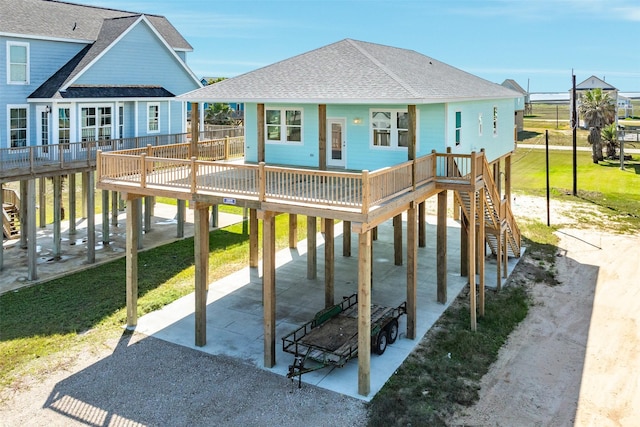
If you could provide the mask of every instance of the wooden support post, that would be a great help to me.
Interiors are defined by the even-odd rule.
[[[505,230],[503,233],[504,248],[503,246],[503,278],[507,279],[508,275],[508,256],[507,239],[507,235]]]
[[[102,190],[102,244],[108,245],[110,241],[109,235],[110,231],[109,222],[109,190]]]
[[[206,345],[207,334],[206,331],[206,305],[208,285],[209,265],[209,206],[197,204],[194,214],[194,245],[195,267],[195,345],[201,347]]]
[[[351,222],[349,221],[343,221],[343,256],[346,257],[350,257],[351,255]]]
[[[259,235],[259,229],[258,222],[257,213],[256,209],[249,209],[249,225],[250,253],[250,257],[249,266],[252,268],[257,268],[259,263],[259,249],[258,245]]]
[[[219,226],[218,222],[219,216],[219,212],[218,205],[213,205],[211,209],[211,218],[210,220],[211,224],[211,228],[218,228]]]
[[[485,188],[481,187],[479,191],[478,204],[478,236],[477,241],[478,263],[479,287],[479,316],[484,317],[485,291],[485,260],[486,254],[485,231],[485,200],[486,202]]]
[[[257,106],[257,163],[265,162],[265,108],[264,104],[259,103]]]
[[[496,290],[500,292],[502,281],[502,276],[501,278],[502,270],[502,256],[503,246],[502,233],[498,232],[496,235],[497,246],[496,257],[496,270],[497,268],[496,275],[497,279],[496,284]]]
[[[335,257],[334,238],[334,220],[330,218],[324,218],[325,230],[325,242],[324,249],[325,259],[324,263],[325,267],[325,308],[331,307],[335,304],[334,299],[334,278],[335,270],[334,261]]]
[[[371,267],[372,263],[371,256],[371,231],[359,234],[358,269],[358,393],[366,397],[370,392],[371,325]]]
[[[502,198],[502,180],[500,174],[500,161],[498,158],[493,164],[493,175],[494,181],[497,187],[499,198]]]
[[[29,234],[28,214],[29,204],[27,203],[29,195],[28,192],[28,188],[29,182],[26,180],[21,180],[19,189],[20,193],[21,206],[20,207],[20,249],[28,249],[28,232]],[[35,193],[33,196],[35,197]],[[34,205],[35,207],[35,200]]]
[[[401,266],[403,263],[403,245],[402,216],[403,215],[399,214],[393,217],[394,243],[394,264],[397,266]]]
[[[475,262],[476,258],[476,244],[475,240],[476,232],[476,209],[477,203],[475,190],[468,193],[470,202],[469,206],[468,251],[468,261],[469,269],[468,269],[470,305],[470,322],[471,330],[476,331],[477,327],[476,294],[476,266]]]
[[[132,199],[128,198],[126,201],[126,247],[126,294],[127,316],[127,329],[133,329],[137,324],[138,277],[138,241],[139,235],[138,228],[139,224],[138,219],[140,215],[140,208],[139,199]]]
[[[81,175],[82,186],[81,199],[81,214],[83,219],[87,219],[87,208],[89,193],[89,184],[88,182],[91,171],[86,172],[82,172]]]
[[[95,263],[95,248],[96,244],[95,233],[95,196],[94,173],[95,172],[91,171],[86,174],[87,191],[87,263],[91,264]]]
[[[318,138],[319,146],[318,161],[318,165],[320,170],[327,170],[327,125],[326,104],[318,104],[318,131],[319,133]]]
[[[249,231],[248,232],[249,226],[249,220],[248,222],[249,216],[249,210],[247,207],[243,207],[242,212],[242,235],[248,235]]]
[[[184,200],[177,199],[177,238],[184,238],[184,230],[186,215],[186,201]]]
[[[39,228],[46,228],[46,178],[43,177],[39,179],[39,190],[38,194],[39,198]]]
[[[307,216],[307,279],[315,279],[317,276],[317,244],[316,240],[317,228],[317,221],[316,217]]]
[[[453,199],[453,219],[457,221],[461,220],[460,219],[461,213],[461,208],[458,200],[455,196]]]
[[[53,237],[52,254],[54,259],[60,259],[61,255],[61,240],[62,202],[62,180],[61,176],[53,176],[53,183]]]
[[[28,269],[28,280],[33,281],[38,279],[37,268],[37,260],[36,221],[36,211],[35,207],[36,195],[36,190],[35,179],[32,179],[25,182],[25,187],[26,197],[21,200],[21,210],[26,207],[26,221],[23,222],[24,216],[21,219],[21,227],[26,226],[26,231],[21,229],[21,235],[23,231],[27,235],[26,241],[27,239]]]
[[[199,144],[200,124],[200,112],[199,103],[195,102],[192,103],[191,120],[191,142],[189,148],[189,158],[195,157],[197,158],[199,153],[198,142]]]
[[[275,258],[276,254],[275,247],[275,212],[265,212],[263,219],[263,298],[264,320],[264,366],[271,369],[276,363],[276,263]]]
[[[504,185],[504,194],[508,201],[509,205],[510,205],[512,201],[511,192],[511,155],[507,155],[505,158],[505,163],[504,168],[505,166]]]
[[[406,298],[407,304],[407,338],[411,339],[415,339],[416,335],[417,311],[417,260],[418,256],[417,251],[417,240],[418,235],[417,231],[416,206],[415,202],[411,202],[407,214],[407,294]]]
[[[152,196],[144,196],[144,232],[147,233],[151,232],[152,228]]]
[[[460,240],[460,274],[464,277],[468,276],[468,266],[469,268],[468,259],[468,240],[469,224],[467,219],[465,215],[461,215]]]
[[[115,227],[119,226],[118,225],[118,200],[119,196],[117,191],[112,191],[111,194],[111,225]]]
[[[418,204],[418,245],[422,248],[426,247],[426,202],[422,202]]]
[[[136,199],[136,203],[140,206],[138,206],[138,211],[139,215],[136,219],[138,223],[138,227],[136,229],[139,235],[138,241],[138,249],[143,249],[143,242],[144,244],[143,237],[144,233],[143,228],[143,197],[141,197]]]
[[[371,231],[372,241],[376,241],[378,238],[378,228],[376,225]]]
[[[69,225],[68,234],[72,235],[76,234],[76,210],[77,206],[76,199],[76,174],[70,174],[68,177],[69,180],[68,185],[68,192],[69,213],[68,211]]]
[[[289,248],[292,249],[296,249],[297,247],[298,238],[297,231],[297,215],[295,214],[289,214]]]
[[[447,190],[438,193],[437,200],[437,236],[436,240],[437,250],[437,301],[440,303],[445,304],[447,300]]]

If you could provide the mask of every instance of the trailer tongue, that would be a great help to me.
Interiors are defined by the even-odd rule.
[[[329,366],[342,367],[351,359],[357,357],[358,347],[358,325],[357,294],[353,294],[335,305],[318,312],[313,319],[282,338],[284,351],[294,355],[294,362],[289,367],[287,378],[299,377],[299,388],[301,385],[301,376],[305,373],[317,370]],[[372,351],[382,356],[388,345],[395,342],[399,334],[398,320],[401,315],[406,314],[406,301],[396,307],[386,307],[373,304],[371,308],[371,335]]]

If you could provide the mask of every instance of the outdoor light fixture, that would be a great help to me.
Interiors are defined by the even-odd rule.
[[[357,125],[361,124],[362,123],[362,119],[358,117],[357,117],[353,119],[353,123]]]
[[[51,113],[51,109],[49,105],[48,104],[45,108],[45,112],[48,114]]]

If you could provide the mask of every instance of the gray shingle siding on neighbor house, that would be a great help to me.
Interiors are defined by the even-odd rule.
[[[398,48],[360,41],[346,39],[199,90],[179,97],[184,100],[203,101],[214,100],[248,102],[298,102],[367,103],[424,103],[476,99],[516,98],[521,94],[463,71],[412,50]]]

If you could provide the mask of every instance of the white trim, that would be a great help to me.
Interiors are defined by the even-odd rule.
[[[167,134],[172,134],[171,130],[172,126],[171,113],[171,101],[168,101],[167,104],[167,121],[168,125]]]
[[[478,136],[481,137],[483,136],[483,116],[482,112],[479,112],[478,115]]]
[[[409,147],[404,147],[398,146],[397,113],[408,113],[408,108],[386,108],[384,106],[370,108],[366,122],[365,122],[369,130],[369,149],[373,150],[390,151],[407,151]],[[378,146],[373,144],[373,124],[371,119],[373,111],[380,112],[387,112],[391,113],[390,144],[389,146]],[[416,152],[419,152],[419,145],[420,111],[416,107]]]
[[[463,123],[462,114],[462,110],[456,110],[454,113],[454,120],[455,124],[454,129],[454,139],[456,146],[460,145],[462,142],[462,133]],[[457,125],[458,119],[458,113],[460,116],[460,124],[459,128]],[[458,133],[459,131],[459,135],[458,137]]]
[[[190,69],[186,65],[173,49],[160,34],[155,28],[151,22],[147,19],[145,15],[142,15],[97,56],[60,89],[60,91],[64,91],[76,81],[114,47],[118,43],[125,37],[141,22],[145,22],[147,25],[156,36],[170,53],[181,65],[188,74],[192,77],[199,87],[203,87],[200,81]]]
[[[7,104],[6,109],[6,125],[7,137],[6,141],[7,148],[11,148],[11,113],[10,115],[12,109],[26,109],[26,137],[25,146],[30,146],[30,106],[27,104]]]
[[[327,117],[326,121],[327,127],[326,134],[328,137],[326,142],[327,144],[326,154],[327,156],[326,162],[327,166],[335,167],[346,168],[347,162],[346,156],[347,152],[347,121],[346,117]],[[343,140],[341,149],[342,157],[340,162],[332,160],[332,148],[331,133],[330,124],[333,122],[342,124],[342,136]]]
[[[6,77],[7,85],[30,85],[30,45],[28,42],[24,42],[12,41],[8,40],[6,43]],[[25,81],[11,81],[11,73],[10,50],[11,46],[20,46],[26,48],[26,60]]]
[[[134,137],[136,137],[140,136],[139,133],[139,101],[135,99],[134,104]]]
[[[304,108],[301,106],[269,106],[265,105],[264,110],[265,114],[262,119],[265,127],[265,144],[274,145],[297,146],[304,145],[304,130],[305,126],[304,117]],[[286,141],[286,129],[287,125],[285,124],[286,118],[286,111],[300,111],[301,115],[300,136],[301,141]],[[281,113],[281,122],[279,126],[281,130],[280,135],[280,140],[268,140],[268,128],[269,124],[266,123],[266,115],[268,110],[279,110]]]
[[[153,134],[160,133],[161,127],[161,114],[160,103],[156,102],[150,102],[146,104],[146,126],[147,134]],[[157,107],[156,115],[157,125],[157,129],[154,130],[150,129],[151,117],[149,113],[152,107]]]
[[[0,32],[0,36],[4,37],[21,38],[27,39],[49,41],[64,42],[84,44],[89,44],[94,42],[95,40],[76,39],[56,37],[51,36],[31,35],[26,34],[14,33]]]
[[[95,117],[96,121],[95,125],[93,127],[96,131],[94,137],[94,141],[99,141],[99,131],[98,131],[101,127],[99,121],[100,117],[98,113],[98,109],[103,108],[110,108],[111,123],[110,124],[111,129],[110,132],[110,139],[113,138],[117,131],[114,127],[114,106],[113,102],[109,103],[96,104],[92,103],[80,103],[77,105],[79,109],[79,113],[77,117],[77,126],[79,133],[77,141],[82,141],[82,128],[83,130],[82,121],[82,109],[89,108],[96,108],[96,113]]]

